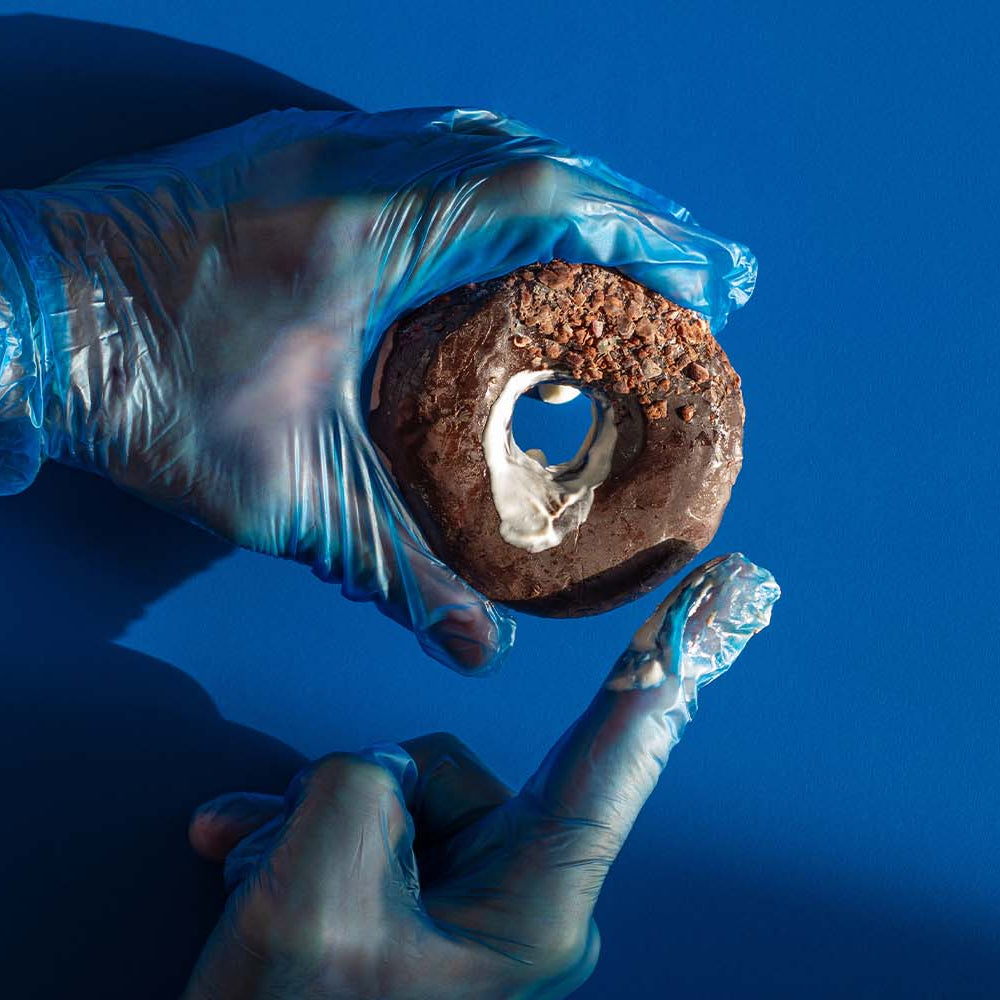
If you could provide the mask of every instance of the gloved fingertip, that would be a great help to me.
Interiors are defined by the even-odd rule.
[[[417,787],[418,773],[416,762],[409,752],[398,743],[380,742],[369,745],[358,752],[359,756],[378,764],[388,770],[398,782],[407,808],[411,804]]]
[[[221,850],[221,842],[218,836],[218,828],[213,814],[197,812],[191,819],[188,828],[188,836],[189,842],[196,853],[205,860],[220,862],[224,860],[226,852]]]
[[[734,260],[732,269],[725,275],[723,280],[728,289],[728,296],[734,307],[740,307],[746,304],[753,293],[756,284],[758,269],[756,257],[748,248],[738,244],[731,244],[731,250]]]
[[[428,624],[419,634],[420,645],[429,655],[459,673],[466,675],[484,676],[500,668],[513,644],[516,629],[514,620],[488,601],[481,604],[438,609],[436,619]]]
[[[190,819],[188,830],[189,841],[196,852],[208,861],[222,862],[241,840],[264,825],[285,809],[282,797],[244,793],[235,793],[218,797],[198,807]]]
[[[725,673],[744,649],[750,639],[769,624],[772,606],[780,596],[780,588],[769,571],[752,563],[740,552],[714,558],[692,571],[676,586],[635,634],[626,650],[613,669],[605,686],[612,691],[658,688],[669,674],[695,686],[687,698],[693,706],[696,702],[696,691]]]

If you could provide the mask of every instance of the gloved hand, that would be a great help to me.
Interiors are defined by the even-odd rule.
[[[687,577],[638,632],[585,713],[563,737],[516,796],[455,738],[440,734],[322,759],[296,779],[285,798],[229,794],[200,807],[189,828],[192,842],[203,856],[224,861],[230,899],[189,983],[184,1000],[379,998],[385,1000],[564,998],[587,978],[598,960],[599,936],[591,915],[606,875],[697,705],[698,689],[725,671],[755,632],[766,626],[779,591],[771,575],[737,554],[711,561]]]
[[[614,266],[678,302],[708,314],[717,330],[752,290],[756,265],[746,249],[697,228],[684,208],[509,118],[483,111],[431,109],[384,112],[273,112],[185,143],[90,166],[37,191],[0,192],[0,494],[25,488],[46,456],[102,474],[127,490],[243,546],[307,563],[323,580],[340,581],[348,598],[376,601],[382,610],[415,631],[426,652],[463,671],[491,666],[513,642],[513,624],[430,554],[365,432],[364,366],[394,318],[449,289],[552,257]]]

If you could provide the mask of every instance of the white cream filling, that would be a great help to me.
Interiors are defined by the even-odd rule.
[[[543,464],[546,456],[539,450],[522,451],[513,439],[511,424],[516,400],[535,385],[549,383],[562,390],[557,401],[566,402],[580,393],[567,394],[565,390],[574,388],[565,377],[551,371],[524,371],[512,375],[491,408],[482,441],[490,477],[493,500],[500,519],[500,536],[510,544],[534,553],[558,546],[565,536],[584,523],[592,507],[594,492],[609,476],[617,435],[611,405],[602,397],[592,397],[594,418],[586,437],[576,455],[569,462],[553,465]],[[541,399],[547,398],[540,388]]]
[[[552,404],[563,404],[577,398],[580,394],[579,389],[569,384],[548,382],[538,386],[537,392],[542,401]]]

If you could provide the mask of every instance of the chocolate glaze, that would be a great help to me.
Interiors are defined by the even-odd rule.
[[[604,611],[649,591],[690,561],[714,537],[741,464],[744,410],[738,377],[700,314],[682,308],[610,269],[555,261],[443,295],[401,319],[387,332],[374,373],[369,428],[412,512],[437,555],[488,597],[520,609],[551,616],[576,616]],[[512,373],[540,368],[569,375],[583,389],[604,393],[612,403],[618,436],[610,475],[596,491],[588,519],[556,547],[534,554],[503,541],[482,445],[483,431],[492,405]]]

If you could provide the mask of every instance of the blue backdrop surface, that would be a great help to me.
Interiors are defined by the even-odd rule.
[[[636,3],[402,5],[146,1],[127,14],[112,0],[36,3],[34,11],[142,28],[246,56],[286,74],[146,35],[32,17],[0,18],[0,121],[5,125],[0,186],[38,184],[88,160],[238,120],[269,106],[329,106],[328,93],[368,110],[421,105],[487,106],[523,119],[676,199],[708,227],[749,244],[761,262],[757,291],[719,338],[742,377],[747,411],[745,463],[720,532],[706,555],[739,549],[774,572],[784,590],[771,624],[721,683],[712,686],[614,870],[598,910],[603,958],[579,997],[943,997],[1000,995],[1000,658],[998,654],[998,321],[997,14],[986,6]],[[0,930],[10,997],[175,995],[221,902],[217,873],[189,858],[182,831],[188,810],[204,797],[242,785],[279,790],[304,756],[447,728],[463,738],[516,785],[585,704],[654,597],[596,619],[557,622],[521,617],[515,651],[502,674],[474,682],[422,659],[410,637],[296,567],[230,549],[81,475],[47,467],[32,491],[0,502],[3,628],[0,727],[9,819],[0,837],[5,889]]]

